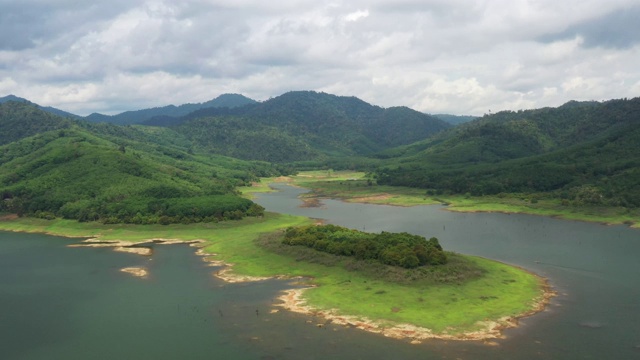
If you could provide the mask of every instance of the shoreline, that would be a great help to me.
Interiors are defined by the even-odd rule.
[[[435,333],[430,329],[406,323],[387,322],[379,320],[372,320],[364,317],[340,314],[339,309],[333,309],[323,310],[307,305],[303,295],[305,291],[317,287],[315,286],[284,290],[282,295],[277,298],[282,302],[274,305],[293,312],[309,316],[320,317],[327,322],[316,325],[320,327],[328,323],[352,327],[369,332],[400,340],[406,340],[413,344],[420,344],[426,340],[475,341],[483,341],[489,345],[498,345],[492,340],[505,338],[503,331],[507,329],[518,327],[520,319],[534,315],[545,310],[553,297],[557,296],[556,292],[552,290],[546,279],[534,274],[543,284],[543,294],[534,301],[533,307],[524,313],[512,316],[507,316],[496,320],[479,322],[484,328],[476,331],[464,332],[457,334]]]
[[[443,202],[438,202],[419,204],[398,204],[390,202],[379,202],[375,200],[384,200],[392,198],[392,194],[384,193],[379,195],[358,197],[354,197],[336,196],[334,197],[322,195],[321,193],[315,193],[315,196],[305,197],[299,198],[303,203],[302,207],[316,207],[314,206],[307,206],[308,199],[313,199],[313,201],[320,202],[324,199],[329,199],[338,200],[349,203],[357,203],[373,205],[379,205],[403,207],[424,206],[441,206],[444,211],[463,213],[494,213],[511,215],[515,214],[546,217],[566,221],[576,221],[588,223],[599,224],[607,226],[618,226],[616,225],[626,226],[635,229],[640,229],[640,220],[630,221],[595,220],[579,214],[575,217],[571,217],[566,214],[561,213],[547,214],[537,213],[533,211],[505,210],[490,210],[476,209],[472,207],[459,207],[454,204]],[[500,203],[492,203],[496,205],[503,205]],[[295,186],[290,183],[286,184],[290,186]]]
[[[352,196],[347,196],[336,194],[333,195],[323,194],[321,188],[317,191],[311,187],[304,187],[296,183],[295,176],[286,176],[272,179],[276,183],[283,183],[290,186],[301,188],[309,190],[309,194],[308,198],[321,200],[324,199],[333,199],[353,203],[359,203],[377,205],[383,205],[404,207],[436,205],[441,205],[447,211],[466,213],[487,213],[520,214],[549,217],[569,221],[576,221],[601,224],[609,226],[624,225],[636,229],[640,229],[640,219],[622,220],[593,219],[587,214],[575,213],[577,214],[567,214],[560,212],[556,212],[552,214],[536,213],[535,211],[517,210],[485,210],[472,208],[458,207],[454,204],[450,203],[431,197],[429,198],[431,202],[419,203],[405,203],[407,204],[388,202],[383,200],[392,199],[394,194],[383,192],[374,195]],[[303,177],[307,180],[313,180],[313,176],[297,175],[296,176]],[[490,204],[509,206],[511,205],[498,202],[494,202]],[[300,201],[306,201],[304,195]],[[541,212],[548,209],[540,208]],[[547,210],[554,211],[552,208]]]

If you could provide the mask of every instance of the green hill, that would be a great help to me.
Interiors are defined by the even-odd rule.
[[[56,216],[84,221],[99,220],[104,222],[161,223],[204,221],[216,221],[222,219],[235,219],[250,215],[261,215],[262,209],[248,200],[238,197],[235,186],[246,184],[260,176],[279,175],[279,170],[268,163],[250,162],[219,156],[193,154],[189,147],[190,142],[169,129],[124,127],[107,124],[76,123],[52,116],[31,105],[21,105],[17,112],[15,103],[7,103],[11,112],[0,113],[0,126],[11,120],[22,119],[18,124],[29,124],[25,119],[39,120],[39,128],[34,135],[0,146],[0,193],[2,197],[0,211],[17,213],[23,215],[50,217]],[[5,109],[7,104],[3,104],[0,109]],[[50,127],[45,126],[48,120]]]
[[[73,122],[42,110],[36,105],[29,102],[15,101],[0,102],[0,145],[7,144],[39,133],[57,129],[69,128]]]
[[[381,154],[388,164],[376,170],[379,184],[403,185],[428,189],[435,192],[468,193],[475,195],[521,192],[547,192],[566,199],[611,205],[640,206],[640,188],[638,180],[640,172],[640,98],[628,100],[613,100],[602,103],[583,103],[571,102],[560,107],[526,111],[497,113],[457,127],[434,138]]]

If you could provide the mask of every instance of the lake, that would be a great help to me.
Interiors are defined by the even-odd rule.
[[[445,211],[441,206],[399,207],[348,203],[326,199],[319,208],[301,208],[297,196],[304,190],[278,184],[280,192],[259,195],[256,201],[271,211],[308,216],[365,231],[405,231],[439,239],[447,250],[487,257],[523,267],[546,277],[559,294],[546,311],[522,320],[518,328],[508,330],[495,347],[476,342],[427,341],[419,346],[342,326],[315,327],[317,319],[284,311],[270,313],[278,293],[289,286],[284,280],[241,284],[226,284],[211,275],[217,269],[207,266],[187,245],[153,245],[153,255],[149,257],[115,252],[105,248],[67,248],[77,240],[41,235],[0,232],[0,334],[0,349],[3,359],[177,359],[445,359],[631,359],[640,357],[640,231],[623,226],[608,226],[534,216],[485,213],[469,214]],[[128,266],[146,266],[150,277],[142,280],[118,270]]]

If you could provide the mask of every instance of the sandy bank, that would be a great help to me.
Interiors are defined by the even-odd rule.
[[[133,242],[114,240],[101,240],[94,238],[84,240],[80,243],[66,245],[69,247],[111,247],[115,251],[123,252],[141,255],[145,256],[149,256],[153,254],[153,250],[151,248],[142,246],[140,245],[151,244],[169,245],[174,244],[189,244],[193,246],[200,244],[204,240],[193,240],[187,241],[175,239],[168,239],[156,238],[134,243]]]
[[[145,278],[148,276],[148,272],[145,268],[141,267],[128,267],[120,269],[121,272],[124,272],[132,275],[136,277]]]

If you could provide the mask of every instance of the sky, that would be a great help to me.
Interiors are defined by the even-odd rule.
[[[164,105],[203,102],[225,93],[238,93],[260,101],[294,90],[309,90],[356,97],[380,107],[405,106],[431,114],[480,115],[491,112],[559,106],[570,100],[601,100],[640,97],[640,0],[351,0],[347,1],[287,0],[269,1],[247,0],[188,0],[184,1],[140,0],[0,0],[0,97],[11,94],[83,116],[95,112],[109,114]]]

